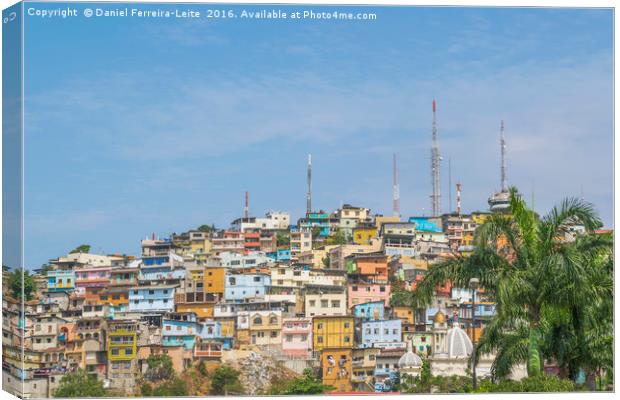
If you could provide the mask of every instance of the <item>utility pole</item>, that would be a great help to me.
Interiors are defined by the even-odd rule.
[[[437,140],[436,110],[436,101],[433,99],[432,108],[433,112],[432,131],[431,163],[432,185],[431,206],[432,216],[436,217],[441,214],[441,205],[440,182],[440,165],[441,159],[439,151],[439,146]]]

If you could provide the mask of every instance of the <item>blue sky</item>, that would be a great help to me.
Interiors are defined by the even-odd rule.
[[[314,205],[331,212],[343,202],[366,206],[379,213],[391,213],[391,158],[396,151],[400,165],[402,215],[427,214],[430,207],[430,139],[432,98],[437,98],[440,149],[444,159],[442,174],[443,209],[448,210],[448,157],[452,160],[452,179],[463,184],[462,204],[465,211],[487,210],[487,197],[499,187],[499,124],[505,120],[508,149],[508,181],[519,188],[529,202],[534,190],[535,208],[542,213],[568,195],[582,195],[595,204],[607,226],[612,226],[612,140],[612,14],[611,10],[369,7],[364,10],[377,13],[377,21],[171,20],[123,18],[25,19],[25,106],[25,250],[27,266],[36,267],[82,243],[90,243],[95,252],[139,253],[139,240],[152,232],[162,236],[212,222],[223,228],[242,213],[244,191],[249,190],[251,214],[260,215],[270,209],[290,211],[295,221],[305,209],[305,173],[307,153],[313,153]],[[281,9],[302,10],[310,6],[276,6]],[[258,6],[228,7],[237,10],[271,8]],[[105,4],[101,8],[117,8],[123,5]],[[140,8],[166,8],[160,4]],[[194,5],[195,10],[215,7]]]

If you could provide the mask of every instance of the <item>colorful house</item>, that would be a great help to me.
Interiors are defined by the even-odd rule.
[[[336,392],[348,392],[352,390],[351,378],[352,376],[352,349],[349,347],[339,348],[332,347],[321,350],[320,357],[322,384],[332,386]]]
[[[286,355],[290,357],[308,358],[312,352],[312,318],[282,318],[282,352]]]
[[[386,307],[389,307],[390,302],[391,288],[389,284],[352,283],[351,283],[348,286],[348,299],[349,303],[347,307],[351,308],[358,304],[373,302],[383,302]]]
[[[183,346],[185,349],[190,350],[194,348],[196,337],[199,333],[199,326],[196,321],[196,315],[192,313],[170,313],[167,318],[162,319],[162,345],[174,347],[179,346]]]
[[[316,352],[329,348],[352,348],[354,343],[354,318],[350,316],[317,316],[312,319],[313,332],[312,336],[313,344],[313,350]]]
[[[170,312],[174,311],[174,296],[176,285],[152,285],[148,286],[141,286],[132,288],[129,293],[129,311],[134,312]]]
[[[383,299],[378,301],[374,301],[356,304],[351,307],[353,316],[358,319],[365,320],[383,320],[385,313],[385,304]]]
[[[52,292],[67,292],[73,290],[75,287],[75,272],[72,270],[51,270],[47,272],[47,291]]]
[[[367,321],[362,323],[360,347],[382,347],[390,343],[402,343],[401,319],[395,319],[393,320],[389,320]]]
[[[250,299],[264,298],[265,296],[267,286],[271,285],[271,279],[269,275],[265,274],[230,274],[226,276],[224,297],[226,301],[246,301]]]

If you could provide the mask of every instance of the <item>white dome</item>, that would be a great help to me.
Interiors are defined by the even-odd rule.
[[[399,368],[403,368],[422,367],[422,359],[418,355],[413,352],[411,342],[407,342],[407,352],[402,355],[398,362]]]
[[[449,358],[468,358],[472,354],[473,348],[472,342],[468,336],[465,331],[458,326],[454,326],[447,331],[445,339],[447,354]]]

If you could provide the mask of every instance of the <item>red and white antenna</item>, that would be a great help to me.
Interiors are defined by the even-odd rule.
[[[244,214],[244,218],[247,219],[249,218],[249,198],[248,191],[246,191],[245,194],[245,201]]]

